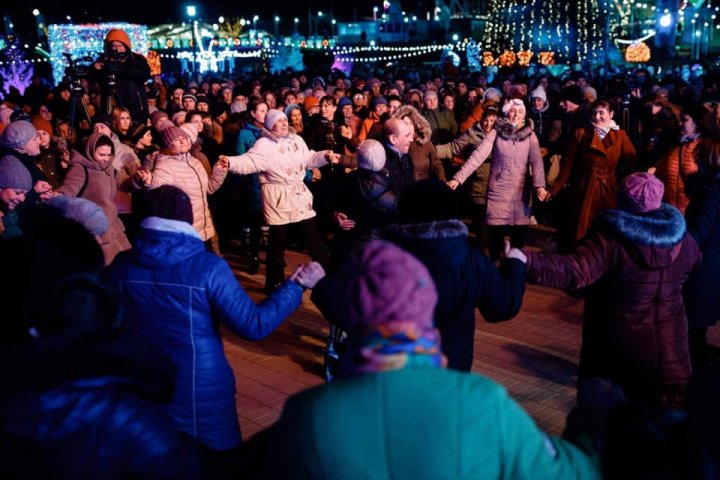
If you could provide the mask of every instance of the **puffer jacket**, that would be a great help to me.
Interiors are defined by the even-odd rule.
[[[449,143],[437,146],[438,155],[440,159],[448,159],[454,156],[459,156],[464,159],[467,159],[478,145],[480,145],[487,135],[483,129],[480,122],[476,122],[469,128],[455,139]],[[485,161],[476,169],[470,193],[471,198],[474,204],[485,205],[487,200],[487,190],[492,160]]]
[[[531,187],[538,188],[546,186],[543,162],[537,137],[534,132],[532,122],[528,120],[523,127],[516,129],[504,119],[498,119],[494,130],[489,133],[453,178],[461,184],[491,155],[490,175],[487,191],[487,224],[495,226],[500,225],[529,225],[530,205],[533,193]]]
[[[692,174],[698,171],[698,166],[695,160],[695,153],[697,146],[700,142],[700,138],[696,138],[690,141],[682,143],[677,147],[673,148],[660,159],[657,164],[655,174],[663,183],[665,187],[663,199],[666,202],[676,207],[684,213],[687,207],[689,200],[685,193],[685,180]]]
[[[392,225],[380,232],[382,237],[393,242],[414,255],[427,267],[435,282],[438,292],[438,301],[434,317],[435,323],[441,334],[443,352],[447,356],[449,368],[467,371],[471,369],[473,360],[475,321],[475,307],[489,323],[512,319],[520,310],[525,289],[525,265],[517,259],[505,259],[498,270],[488,256],[468,244],[468,229],[459,219],[429,223]]]
[[[596,225],[571,255],[563,255],[528,252],[528,278],[544,285],[567,289],[588,287],[586,291],[579,378],[603,377],[611,380],[623,388],[628,397],[659,407],[681,407],[685,387],[691,373],[688,349],[687,324],[682,293],[682,288],[690,273],[700,266],[700,251],[698,245],[686,231],[685,220],[676,208],[663,203],[659,209],[641,215],[610,208],[599,215]]]
[[[299,222],[313,217],[317,214],[313,209],[313,196],[303,181],[308,168],[320,168],[328,163],[325,158],[326,151],[316,152],[308,148],[304,140],[293,132],[285,137],[278,136],[264,128],[261,137],[245,154],[238,156],[229,156],[230,172],[244,175],[258,173],[260,183],[265,220],[270,225],[281,225]]]
[[[212,194],[220,188],[228,171],[220,169],[217,164],[213,169],[212,174],[209,178],[205,169],[200,161],[189,153],[179,154],[165,150],[157,155],[153,171],[153,177],[150,188],[155,188],[165,185],[172,185],[184,191],[191,199],[193,218],[193,226],[200,235],[204,242],[215,236],[215,229],[208,203],[208,194]]]
[[[95,145],[102,134],[94,133],[89,138],[86,144],[85,155],[73,150],[69,169],[61,186],[55,192],[71,197],[79,196],[96,204],[102,209],[108,221],[108,230],[102,235],[100,243],[104,253],[106,265],[110,264],[118,253],[131,248],[131,245],[125,234],[125,228],[119,218],[115,201],[117,189],[117,184],[112,160],[103,166],[90,158],[94,157]]]
[[[176,387],[168,412],[175,420],[179,428],[216,450],[227,450],[235,447],[242,441],[236,412],[234,375],[224,353],[220,330],[221,324],[236,334],[248,339],[256,340],[267,336],[292,312],[299,306],[302,298],[302,288],[295,282],[287,281],[260,305],[256,305],[241,288],[228,265],[223,259],[207,251],[197,234],[187,223],[150,217],[144,221],[134,250],[118,257],[107,272],[107,279],[118,288],[126,313],[127,330],[157,344],[175,363],[178,369]]]

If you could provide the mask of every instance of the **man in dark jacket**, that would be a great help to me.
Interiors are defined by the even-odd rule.
[[[131,51],[131,42],[127,33],[119,29],[111,29],[106,35],[104,43],[104,53],[94,64],[96,76],[102,87],[106,89],[105,94],[114,96],[116,105],[129,109],[133,121],[145,122],[148,117],[147,95],[143,84],[150,78],[150,69],[146,59],[141,55]],[[111,79],[115,82],[114,88]]]
[[[402,120],[398,118],[391,118],[386,121],[383,126],[383,143],[385,148],[386,158],[385,170],[389,173],[390,181],[392,186],[395,190],[399,191],[410,184],[414,181],[414,169],[409,150],[413,140],[413,133],[411,128]]]
[[[519,313],[525,289],[525,270],[524,255],[516,249],[508,249],[498,269],[487,255],[469,245],[467,227],[459,219],[459,202],[457,196],[445,183],[438,180],[424,180],[415,183],[401,192],[398,203],[398,224],[391,225],[382,232],[383,237],[397,244],[417,257],[428,268],[438,289],[438,303],[435,310],[435,324],[441,333],[443,353],[448,357],[448,368],[466,371],[471,371],[474,349],[475,313],[476,306],[487,321],[496,322],[511,319]]]

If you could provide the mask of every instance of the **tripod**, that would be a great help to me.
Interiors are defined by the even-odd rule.
[[[71,96],[72,94],[70,110],[70,124],[72,128],[76,128],[75,120],[78,108],[78,103],[82,106],[85,120],[87,120],[87,125],[91,126],[91,118],[86,100],[83,96],[83,90],[80,84],[79,80],[73,80],[71,88]]]

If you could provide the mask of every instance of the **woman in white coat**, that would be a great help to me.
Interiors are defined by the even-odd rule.
[[[221,156],[219,160],[222,164],[228,164],[230,172],[243,175],[257,173],[259,177],[264,217],[270,228],[267,253],[266,291],[271,291],[284,280],[284,255],[290,227],[296,228],[302,236],[304,242],[313,259],[328,269],[329,255],[325,247],[314,220],[316,213],[312,208],[313,196],[303,182],[307,168],[320,168],[328,163],[339,163],[341,157],[329,150],[317,152],[309,149],[303,139],[290,130],[286,115],[280,110],[269,110],[266,115],[261,137],[245,154],[237,156]]]

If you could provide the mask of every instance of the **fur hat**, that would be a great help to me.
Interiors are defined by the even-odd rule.
[[[117,41],[121,43],[130,51],[132,46],[130,39],[128,35],[124,30],[118,29],[110,29],[106,35],[104,42],[106,45],[113,41]]]
[[[64,217],[75,221],[81,224],[93,235],[102,235],[107,231],[109,226],[107,217],[99,206],[93,202],[82,198],[71,198],[63,195],[52,197],[48,202],[50,205],[58,209]]]
[[[5,155],[0,160],[0,189],[17,189],[29,191],[33,186],[30,172],[18,159],[11,155]]]
[[[560,95],[560,101],[568,101],[576,105],[581,105],[584,103],[583,99],[583,95],[581,90],[579,86],[575,85],[570,85],[562,88]]]
[[[434,307],[437,302],[437,292],[433,281],[426,267],[417,259],[399,247],[386,241],[374,240],[355,250],[337,273],[338,284],[342,286],[340,293],[340,308],[338,319],[347,330],[356,331],[392,323],[396,321],[412,322],[423,328],[433,328]]]
[[[446,183],[435,179],[425,179],[411,184],[402,190],[398,199],[397,209],[399,222],[404,224],[423,223],[460,218],[460,202],[458,194],[451,189]]]
[[[183,221],[192,225],[193,221],[192,205],[189,197],[183,190],[171,185],[165,185],[145,192],[144,201],[141,208],[140,217],[145,218],[153,216],[173,220]]]
[[[9,123],[3,131],[2,136],[0,136],[0,145],[7,148],[14,149],[19,149],[23,147],[37,136],[37,130],[29,121],[21,120],[20,120]]]
[[[646,172],[638,172],[626,177],[621,184],[618,196],[617,208],[633,213],[643,213],[658,209],[661,205],[664,192],[664,186],[661,180],[653,175]]]
[[[267,112],[265,117],[264,124],[265,128],[272,131],[273,128],[276,122],[282,118],[285,118],[287,121],[287,116],[282,110],[272,109]],[[307,99],[306,102],[307,104]]]
[[[547,102],[547,95],[543,87],[539,87],[537,88],[531,92],[530,96],[531,100],[535,98],[541,98],[546,104]]]
[[[186,123],[178,127],[182,130],[189,136],[192,144],[195,144],[198,138],[199,133],[195,125],[191,123]]]
[[[386,162],[386,155],[384,147],[378,140],[368,139],[358,145],[357,150],[357,160],[358,168],[375,172],[382,170]]]
[[[164,118],[169,120],[169,117],[167,113],[159,110],[154,112],[150,115],[151,125],[154,126],[158,123],[161,118]]]
[[[185,131],[180,128],[173,125],[174,126],[169,126],[162,131],[162,137],[164,142],[167,147],[171,146],[172,142],[183,136],[192,141],[190,135]]]
[[[306,112],[308,112],[313,108],[317,106],[319,106],[319,99],[311,95],[307,95],[305,99],[303,106]]]

